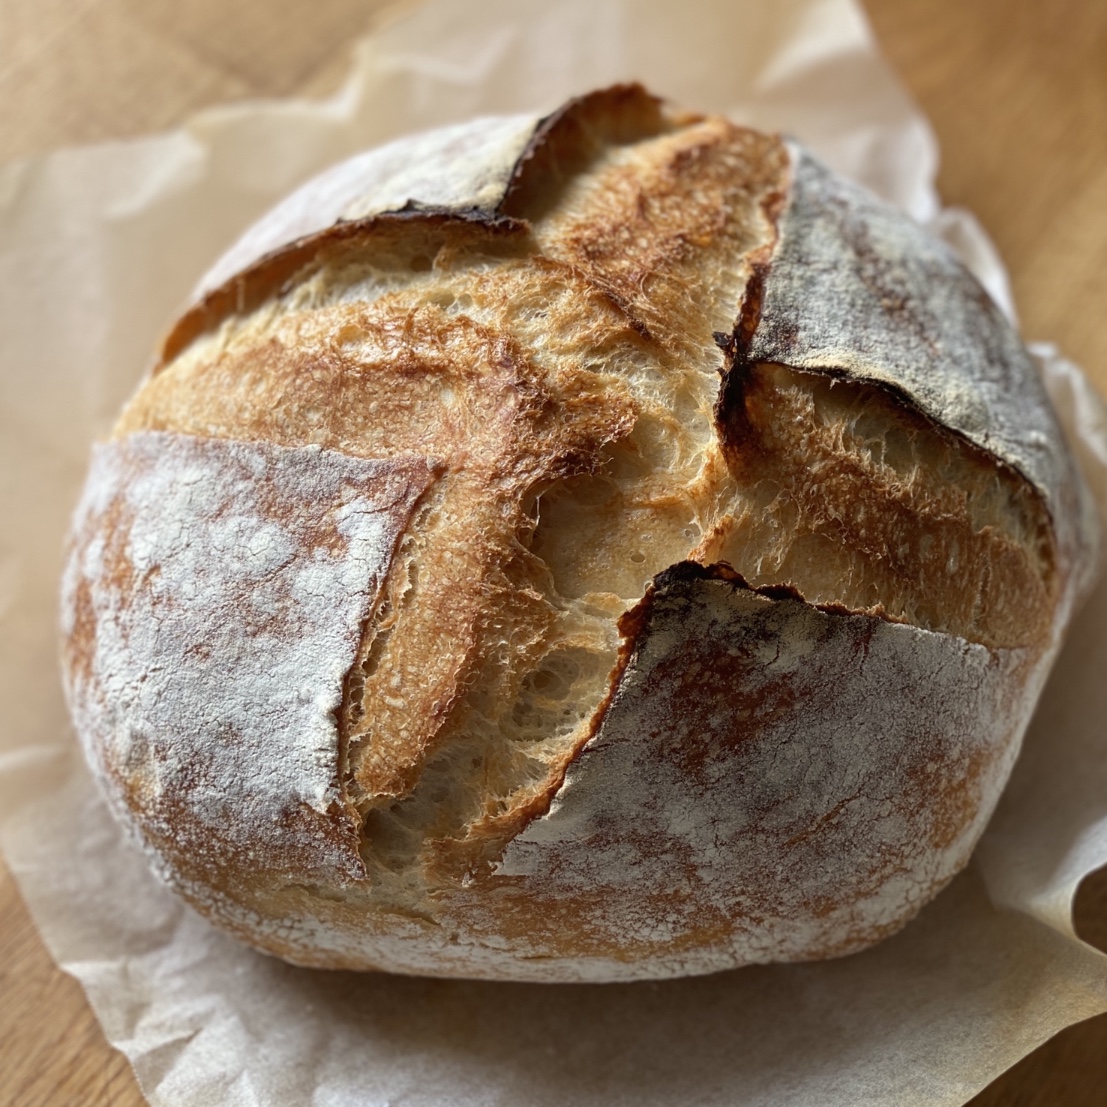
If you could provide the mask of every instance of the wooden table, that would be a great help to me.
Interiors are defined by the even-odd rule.
[[[879,40],[936,127],[944,155],[940,185],[945,201],[971,207],[994,237],[1010,268],[1026,334],[1059,341],[1107,394],[1107,10],[1099,0],[866,0]],[[380,18],[383,0],[0,0],[0,161],[68,144],[141,134],[173,126],[202,106],[249,97],[323,94],[337,87],[346,69],[351,44]],[[0,863],[0,1107],[138,1107],[144,1102],[125,1060],[107,1045],[77,984],[55,968],[33,927],[10,876]],[[1107,1100],[1107,1015],[1067,1030],[1009,1071],[973,1100],[974,1107],[1102,1106]],[[1092,879],[1080,892],[1077,914],[1082,934],[1107,950],[1107,880]]]

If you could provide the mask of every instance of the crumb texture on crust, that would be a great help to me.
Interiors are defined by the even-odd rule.
[[[572,766],[550,812],[509,843],[489,893],[473,900],[510,919],[517,888],[530,899],[523,914],[530,944],[549,955],[571,956],[563,904],[588,904],[586,932],[572,941],[577,952],[616,962],[650,958],[674,975],[732,964],[833,956],[864,947],[902,925],[964,865],[1014,758],[1009,732],[1026,708],[1010,688],[1031,659],[1022,651],[995,652],[966,642],[953,652],[946,638],[872,617],[820,611],[794,597],[759,595],[734,576],[687,563],[662,574],[643,606],[627,618],[641,625],[629,663],[598,733]]]
[[[66,586],[67,668],[78,724],[135,829],[157,851],[163,871],[205,914],[263,948],[304,964],[510,979],[633,979],[848,952],[901,926],[965,861],[1000,791],[1068,608],[1077,486],[1028,358],[968,276],[902,219],[828,177],[802,152],[725,120],[678,114],[633,85],[578,98],[547,118],[482,121],[385,147],[323,175],[269,215],[215,268],[99,455],[78,518]],[[243,610],[189,640],[183,614],[225,575]],[[328,581],[303,612],[281,600],[315,548]],[[244,587],[243,550],[269,550],[277,528],[298,552]],[[180,728],[226,670],[225,698],[190,738]],[[162,527],[161,545],[136,570],[129,535]],[[216,798],[213,778],[242,780],[242,810]],[[962,297],[948,312],[931,283],[949,279]],[[452,176],[439,171],[464,139],[469,153]],[[378,554],[351,553],[373,531]],[[207,466],[210,482],[171,479]]]
[[[778,362],[800,369],[819,369],[888,385],[927,415],[1022,473],[1046,499],[1067,550],[1077,538],[1065,532],[1075,517],[1072,505],[1060,499],[1076,487],[1067,451],[1057,449],[1060,431],[1029,353],[987,293],[957,259],[950,248],[861,187],[830,172],[801,147],[790,144],[794,168],[789,201],[779,219],[779,237],[761,292],[757,325],[743,353],[747,362]]]
[[[735,487],[731,510],[697,552],[696,561],[736,565],[757,585],[792,583],[812,602],[834,604],[998,648],[1030,647],[1048,635],[1060,587],[1053,533],[1040,498],[1027,483],[997,470],[994,459],[910,409],[878,387],[769,363],[733,369],[719,407],[721,441]]]

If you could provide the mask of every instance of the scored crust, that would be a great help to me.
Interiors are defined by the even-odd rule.
[[[177,854],[186,866],[295,865],[307,874],[363,878],[356,819],[343,792],[333,713],[339,708],[341,687],[415,505],[432,484],[435,469],[422,459],[370,461],[326,451],[142,432],[97,450],[74,522],[75,556],[63,580],[66,650],[77,728],[100,739],[91,749],[116,805],[157,851]]]
[[[632,85],[573,100],[547,119],[484,120],[394,144],[335,168],[278,207],[219,262],[166,340],[159,363],[98,453],[74,529],[63,599],[67,690],[82,740],[112,800],[168,880],[213,920],[264,949],[304,964],[509,979],[633,979],[846,953],[898,929],[964,865],[1002,787],[1089,559],[1082,490],[1028,356],[970,276],[902,216],[827,173],[798,147],[718,119],[676,113]]]

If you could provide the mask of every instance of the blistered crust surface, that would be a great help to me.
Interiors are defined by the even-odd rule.
[[[787,205],[779,221],[779,240],[765,273],[758,324],[744,356],[751,362],[776,362],[802,369],[821,369],[890,385],[937,422],[961,434],[1026,476],[1045,496],[1055,517],[1062,525],[1073,509],[1059,500],[1073,487],[1071,465],[1032,358],[988,295],[950,251],[897,210],[825,168],[800,147],[792,143],[793,180]]]
[[[227,866],[360,876],[356,824],[344,817],[336,722],[345,677],[416,500],[428,488],[434,469],[426,460],[369,461],[311,447],[297,448],[141,432],[97,447],[73,527],[73,545],[63,588],[63,619],[71,707],[81,736],[113,799],[145,841],[171,847],[185,868],[205,868],[209,876]]]

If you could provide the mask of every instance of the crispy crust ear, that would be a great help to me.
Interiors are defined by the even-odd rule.
[[[638,83],[613,86],[572,99],[541,121],[517,163],[498,209],[501,215],[535,221],[550,212],[564,188],[613,146],[630,144],[665,133],[676,125],[694,122],[703,117],[684,114],[674,117],[659,98],[652,96]]]
[[[638,86],[619,86],[574,100],[550,116],[479,121],[407,140],[335,167],[262,220],[215,268],[165,343],[162,362],[98,452],[75,525],[64,596],[67,684],[78,730],[117,810],[151,850],[162,874],[208,917],[258,946],[301,964],[503,979],[594,980],[667,976],[851,952],[902,926],[964,863],[996,800],[1073,605],[1091,542],[1083,492],[1026,353],[967,273],[906,219],[830,175],[799,149],[720,119],[674,113]]]
[[[158,361],[151,372],[159,373],[197,339],[233,317],[249,315],[271,299],[285,294],[329,265],[339,265],[370,250],[381,264],[408,269],[413,258],[432,257],[447,243],[457,250],[476,245],[491,252],[521,252],[529,248],[527,225],[517,220],[481,211],[418,210],[384,213],[346,222],[279,246],[203,295],[177,321],[163,340]]]
[[[796,369],[826,372],[884,387],[947,430],[961,436],[1025,477],[1044,499],[1053,520],[1061,559],[1071,565],[1094,538],[1079,522],[1087,515],[1074,499],[1082,488],[1068,451],[1059,447],[1062,435],[1030,355],[995,304],[948,247],[859,186],[836,176],[793,142],[793,183],[779,222],[779,237],[757,296],[756,326],[746,326],[737,351],[739,363],[780,363]]]
[[[1024,722],[1034,693],[1025,680],[1035,661],[1032,651],[993,651],[875,617],[818,610],[787,589],[752,589],[734,572],[685,562],[662,574],[642,604],[623,621],[631,652],[598,732],[571,767],[550,812],[510,842],[484,896],[493,906],[487,914],[472,903],[485,925],[499,908],[497,884],[526,887],[526,899],[502,892],[531,948],[548,956],[593,958],[615,976],[623,965],[646,959],[665,974],[708,971],[739,963],[828,957],[864,947],[898,926],[961,869],[992,808],[1015,755],[1009,735]],[[587,914],[588,934],[569,939],[567,910]]]

